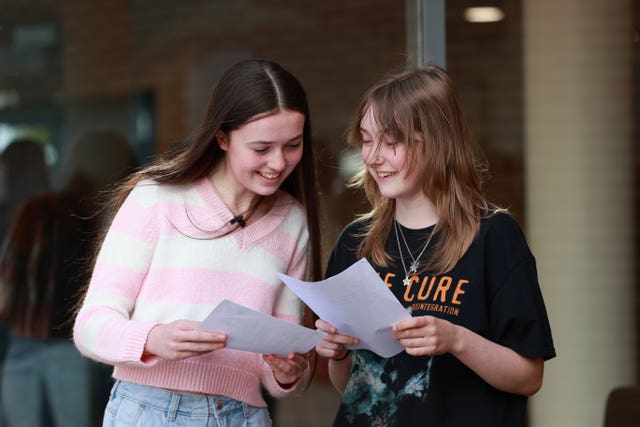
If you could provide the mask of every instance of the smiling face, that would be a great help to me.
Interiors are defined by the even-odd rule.
[[[303,130],[305,118],[301,112],[286,110],[281,110],[276,113],[263,116],[251,121],[227,134],[219,132],[218,139],[220,146],[226,153],[225,157],[226,169],[230,172],[227,177],[227,184],[234,186],[237,193],[248,191],[261,196],[268,196],[274,194],[283,182],[291,173],[300,161],[303,151]]]
[[[385,197],[400,200],[407,200],[424,197],[417,167],[410,168],[407,150],[407,143],[403,141],[394,141],[379,125],[371,108],[367,108],[360,123],[360,129],[362,141],[361,150],[362,158],[370,175],[375,179],[381,194]]]

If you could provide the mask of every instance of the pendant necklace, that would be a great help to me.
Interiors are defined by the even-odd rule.
[[[422,256],[429,245],[435,230],[435,224],[424,246],[416,258],[414,258],[411,250],[402,231],[401,227],[395,219],[394,221],[394,230],[402,266],[405,273],[405,277],[403,281],[403,286],[408,286],[410,281],[410,277],[416,274],[420,265],[420,261]],[[403,251],[400,242],[399,234],[401,236],[412,262],[409,269],[407,270],[403,255]]]

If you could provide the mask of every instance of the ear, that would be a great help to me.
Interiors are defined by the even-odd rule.
[[[229,143],[227,138],[224,132],[220,131],[219,130],[216,134],[216,139],[220,148],[224,151],[228,150]]]

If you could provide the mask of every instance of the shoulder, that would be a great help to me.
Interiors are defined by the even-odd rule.
[[[497,257],[504,257],[504,260],[509,259],[520,260],[531,257],[533,257],[523,231],[519,224],[510,214],[505,211],[499,211],[482,219],[481,222],[478,240],[489,253],[488,255],[494,254]]]
[[[370,219],[364,219],[360,218],[353,221],[344,227],[339,234],[329,258],[325,273],[325,277],[330,277],[343,271],[358,260],[358,249],[362,240],[370,226]]]
[[[509,235],[518,238],[524,239],[524,234],[519,224],[513,216],[506,211],[497,211],[492,213],[481,220],[480,232],[484,232],[493,235]]]
[[[287,192],[279,189],[276,193],[276,198],[272,212],[276,213],[279,211],[285,212],[287,217],[293,220],[306,222],[306,215],[304,207],[301,203]]]
[[[353,254],[357,253],[358,249],[368,230],[371,224],[371,220],[366,218],[356,219],[344,227],[340,232],[334,246],[334,254],[338,255],[348,253]]]
[[[493,233],[505,233],[510,234],[523,235],[520,225],[518,223],[512,215],[506,211],[497,211],[488,215],[481,220],[481,231]]]
[[[372,220],[371,218],[360,218],[351,222],[346,226],[342,229],[341,234],[346,238],[351,238],[362,239],[368,231],[371,226]]]
[[[143,206],[150,207],[156,204],[166,202],[185,202],[197,195],[195,183],[182,184],[178,185],[170,184],[162,184],[150,179],[145,179],[137,183],[130,192],[129,197],[134,199]]]
[[[288,193],[279,189],[276,193],[276,198],[274,205],[261,221],[271,228],[276,227],[288,234],[299,238],[304,235],[308,235],[308,222],[306,212],[304,206],[296,199]]]
[[[137,227],[156,227],[151,224],[159,224],[168,221],[174,224],[189,224],[191,210],[189,205],[200,206],[205,206],[205,204],[197,193],[192,183],[178,185],[164,184],[151,180],[141,180],[132,188],[118,209],[114,219],[116,223],[126,222],[130,224],[137,224]],[[211,217],[209,210],[200,209],[205,217]]]

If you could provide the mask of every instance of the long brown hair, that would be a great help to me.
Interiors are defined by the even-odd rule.
[[[481,178],[486,170],[483,157],[472,142],[458,92],[453,82],[443,69],[434,65],[428,65],[421,68],[392,75],[377,83],[364,95],[348,133],[349,144],[361,148],[362,140],[360,123],[367,111],[371,110],[381,129],[393,140],[407,144],[408,168],[420,167],[424,193],[434,205],[438,220],[436,227],[438,242],[426,267],[440,274],[452,269],[469,247],[477,234],[482,217],[490,214],[492,209],[481,191]],[[353,179],[350,185],[363,189],[373,209],[360,218],[370,223],[359,249],[359,256],[370,258],[375,263],[385,267],[391,259],[384,249],[385,241],[378,236],[388,236],[393,223],[395,208],[395,201],[382,196],[374,179],[364,166]]]
[[[248,59],[233,65],[223,73],[212,91],[205,117],[196,136],[192,142],[180,145],[159,157],[150,165],[133,173],[116,188],[109,203],[110,219],[105,222],[105,228],[99,237],[93,256],[92,267],[111,220],[130,192],[140,181],[149,179],[162,184],[181,184],[191,182],[208,176],[225,154],[217,142],[216,134],[220,131],[226,134],[241,127],[257,115],[287,110],[301,112],[305,118],[303,130],[303,154],[300,162],[280,187],[297,199],[305,208],[310,239],[309,268],[309,279],[316,281],[321,279],[321,244],[319,209],[319,202],[309,109],[306,93],[297,79],[279,64],[263,59]],[[302,324],[312,326],[316,316],[306,307]]]
[[[318,219],[319,202],[309,108],[305,91],[297,79],[277,63],[262,59],[248,59],[235,64],[224,72],[213,89],[204,119],[194,140],[188,144],[183,143],[159,157],[150,165],[130,175],[115,191],[109,206],[114,215],[132,189],[142,180],[152,180],[161,184],[183,184],[207,177],[225,154],[217,142],[216,134],[220,131],[226,134],[241,127],[257,115],[285,110],[297,111],[304,115],[303,139],[304,147],[301,161],[280,187],[303,204],[308,218],[310,239],[310,266],[309,275],[312,280],[319,280],[321,276],[320,225]]]

